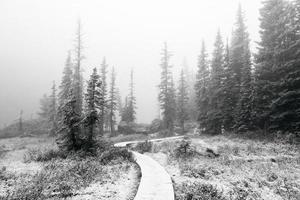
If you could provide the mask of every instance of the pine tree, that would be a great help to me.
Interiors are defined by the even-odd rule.
[[[235,80],[237,85],[236,90],[239,93],[233,94],[234,99],[234,103],[236,99],[238,100],[235,106],[234,124],[234,128],[240,132],[244,132],[249,130],[253,128],[252,121],[253,123],[252,116],[252,92],[253,94],[251,67],[252,66],[251,59],[251,55],[249,45],[249,35],[246,29],[245,22],[241,5],[239,5],[235,30],[233,35],[231,51],[232,50],[231,61],[230,65],[236,70],[239,75]]]
[[[58,128],[57,121],[57,102],[56,89],[56,85],[53,81],[52,92],[49,98],[50,98],[49,111],[49,122],[51,125],[50,133],[51,135],[55,135]]]
[[[223,115],[222,111],[223,99],[223,85],[222,81],[224,76],[224,47],[220,31],[220,29],[217,33],[216,40],[214,44],[214,49],[212,57],[211,66],[211,78],[209,88],[209,100],[207,116],[208,120],[207,121],[207,125],[208,127],[207,132],[211,134],[218,134],[222,133],[222,129]]]
[[[41,118],[43,120],[46,122],[50,130],[50,135],[55,135],[58,129],[58,118],[57,105],[56,86],[54,81],[51,89],[52,91],[50,96],[44,95],[43,96],[41,100],[40,98],[40,110],[38,114]]]
[[[128,122],[129,117],[128,112],[129,114],[128,109],[129,111],[128,106],[129,108],[128,103],[128,98],[126,95],[125,99],[125,103],[123,107],[122,108],[121,121]]]
[[[101,76],[102,87],[103,103],[101,106],[100,110],[99,123],[100,134],[102,135],[104,134],[105,120],[107,117],[108,102],[107,89],[107,83],[106,79],[107,75],[107,70],[108,64],[107,66],[106,60],[104,57],[101,66],[101,73],[100,78]]]
[[[115,129],[116,117],[115,113],[117,109],[117,101],[116,88],[115,84],[116,78],[116,76],[114,68],[112,68],[111,77],[111,81],[109,95],[109,124],[110,126],[111,136],[115,136]]]
[[[300,26],[300,1],[297,0],[292,2],[285,2],[283,14],[278,19],[278,23],[280,34],[275,45],[275,65],[273,65],[274,72],[278,79],[273,82],[275,90],[278,95],[272,101],[270,107],[270,130],[278,130],[290,132],[300,135],[300,67]]]
[[[175,98],[174,100],[175,92],[171,70],[172,66],[169,63],[169,62],[171,55],[167,48],[167,44],[165,42],[163,52],[162,51],[161,65],[162,70],[161,75],[161,81],[159,87],[160,91],[159,92],[159,97],[160,107],[162,111],[164,126],[164,128],[168,129],[171,132],[173,132],[174,128],[175,115],[176,109],[174,103],[175,105]]]
[[[188,100],[188,104],[187,107],[189,116],[189,120],[194,121],[196,121],[198,116],[197,116],[198,114],[196,100],[196,92],[195,90],[196,78],[195,74],[193,70],[189,68],[189,66],[186,60],[187,59],[184,59],[183,64],[183,68],[187,85]]]
[[[185,121],[188,120],[189,116],[188,109],[188,99],[189,101],[188,94],[188,87],[184,73],[183,69],[182,68],[180,75],[179,83],[178,87],[177,104],[177,115],[178,121],[180,125],[183,134],[185,132],[184,125],[185,125]]]
[[[208,91],[209,81],[210,77],[209,70],[207,55],[204,41],[202,41],[202,44],[201,53],[198,60],[198,70],[196,78],[196,82],[195,87],[197,104],[198,108],[198,120],[200,129],[204,131],[207,131],[207,122],[208,102],[209,104],[208,97]]]
[[[249,46],[248,35],[246,28],[242,8],[240,3],[237,12],[236,21],[235,25],[233,29],[232,38],[229,53],[230,51],[229,58],[229,63],[225,70],[225,77],[226,81],[224,81],[224,91],[226,91],[224,95],[224,100],[226,111],[224,114],[224,129],[228,131],[232,131],[235,126],[235,122],[239,120],[235,118],[239,112],[237,109],[238,102],[240,98],[241,87],[242,69],[245,62],[244,57],[246,54],[247,49],[244,45]]]
[[[72,68],[71,55],[69,50],[68,55],[68,56],[66,60],[61,83],[59,87],[60,90],[58,96],[58,103],[59,107],[63,106],[63,105],[65,102],[67,100],[70,89],[72,86]]]
[[[44,120],[48,122],[50,117],[50,109],[51,99],[52,98],[48,97],[45,93],[42,98],[40,100],[40,111],[38,113],[39,116]]]
[[[124,110],[122,99],[120,92],[120,91],[117,87],[116,91],[117,107],[118,113],[121,120],[122,122],[123,108]]]
[[[87,86],[87,91],[85,95],[86,105],[86,111],[85,124],[88,129],[88,133],[85,144],[87,149],[93,148],[92,147],[94,143],[95,129],[96,122],[99,120],[99,113],[98,113],[103,103],[103,98],[101,88],[101,82],[100,77],[97,73],[97,69],[95,67],[91,76]]]
[[[81,71],[82,69],[82,61],[84,57],[83,58],[82,51],[83,47],[82,40],[82,26],[80,21],[78,21],[77,28],[76,36],[75,41],[75,67],[73,80],[74,94],[76,98],[76,111],[80,117],[81,115],[82,117],[83,101],[83,80]]]
[[[71,87],[67,98],[64,104],[63,105],[59,110],[59,115],[62,117],[61,122],[61,126],[59,130],[59,134],[56,140],[56,142],[60,149],[64,151],[76,151],[82,148],[82,142],[80,137],[80,133],[81,117],[76,110],[77,102],[75,94],[74,89],[75,88]]]
[[[283,24],[286,6],[286,2],[283,0],[267,0],[263,2],[263,6],[260,10],[261,20],[260,26],[261,32],[260,30],[261,39],[256,57],[255,75],[255,79],[254,90],[255,88],[254,109],[253,115],[255,118],[255,125],[258,127],[267,131],[269,130],[270,122],[271,103],[274,99],[278,98],[278,90],[276,86],[276,82],[280,79],[280,74],[275,73],[278,66],[282,64],[281,57],[277,55],[280,51],[278,44],[286,45],[280,41],[280,35],[283,34],[284,30],[287,27]]]
[[[233,129],[234,123],[234,117],[233,113],[235,108],[233,97],[234,99],[234,94],[232,88],[232,87],[235,83],[234,84],[233,74],[234,74],[230,64],[230,51],[229,47],[228,40],[227,41],[225,50],[224,65],[224,78],[223,83],[224,91],[223,89],[224,95],[222,108],[223,118],[223,126],[226,131],[230,131]]]
[[[244,45],[245,50],[244,51],[243,62],[241,76],[240,95],[238,103],[236,109],[235,124],[235,128],[236,128],[238,132],[243,132],[248,131],[254,128],[253,125],[252,112],[253,104],[252,106],[253,95],[252,78],[251,71],[251,67],[250,50],[248,45],[249,42],[245,41],[247,44]]]
[[[18,128],[20,135],[23,135],[24,134],[23,125],[23,110],[21,110],[20,113],[19,117],[19,121]]]
[[[128,98],[128,117],[127,122],[134,122],[136,118],[135,113],[136,115],[136,97],[134,95],[134,89],[133,74],[133,70],[131,70],[130,77],[130,92]]]

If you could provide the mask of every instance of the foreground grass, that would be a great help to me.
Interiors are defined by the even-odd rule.
[[[53,141],[45,140],[45,143],[40,143],[39,145],[35,145],[38,139],[28,138],[31,142],[27,142],[25,146],[23,144],[21,149],[14,144],[12,149],[7,150],[8,152],[1,161],[0,166],[0,199],[8,199],[12,200],[23,199],[132,199],[136,192],[139,181],[139,169],[132,158],[132,154],[125,149],[118,149],[111,147],[104,151],[98,153],[97,156],[78,155],[78,153],[65,155],[53,146]],[[25,169],[33,165],[39,166],[29,173]],[[16,169],[12,167],[13,163],[17,165],[23,164],[23,168]],[[13,139],[9,142],[13,143]]]
[[[176,195],[176,199],[181,200],[189,199],[194,200],[209,199],[213,200],[222,199],[234,200],[251,199],[290,200],[288,199],[299,200],[300,194],[300,161],[299,146],[273,142],[262,142],[234,137],[222,136],[198,136],[186,141],[167,141],[152,144],[151,153],[148,154],[164,166],[173,179]]]

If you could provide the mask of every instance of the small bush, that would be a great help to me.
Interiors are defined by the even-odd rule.
[[[163,125],[163,121],[159,119],[154,119],[151,123],[148,128],[150,133],[155,133],[160,131],[161,129],[162,131]]]
[[[138,143],[137,144],[133,149],[139,152],[140,153],[151,152],[151,151],[153,144],[151,141],[146,140],[146,141]]]
[[[199,178],[206,179],[206,180],[210,178],[218,175],[222,173],[224,173],[223,172],[216,169],[210,166],[196,166],[189,164],[185,164],[180,166],[180,173],[184,176],[186,176],[192,178]]]
[[[231,183],[234,187],[232,188],[234,189],[229,192],[230,198],[230,199],[239,200],[244,200],[261,199],[261,195],[254,191],[253,190],[250,184],[245,180],[242,181],[233,182]]]
[[[57,149],[29,149],[24,155],[24,162],[32,162],[30,161],[43,162],[50,161],[50,160],[58,158],[66,158],[67,156],[68,155],[64,152]]]
[[[174,151],[174,154],[176,158],[190,158],[196,155],[197,153],[195,147],[192,145],[190,140],[183,140],[178,144],[180,145],[176,147]]]
[[[223,197],[223,192],[219,191],[218,191],[216,187],[210,184],[205,184],[197,182],[185,182],[175,186],[175,192],[176,200],[226,200],[224,196]]]
[[[166,129],[164,130],[160,130],[158,136],[160,138],[170,137],[174,135],[170,130]]]
[[[119,160],[119,159],[123,160],[127,160],[132,162],[134,161],[133,154],[125,148],[122,148],[112,147],[108,150],[104,151],[100,157],[100,162],[104,164],[106,164],[114,160]]]

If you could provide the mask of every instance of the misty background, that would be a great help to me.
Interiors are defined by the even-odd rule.
[[[240,1],[245,12],[245,17],[251,41],[251,48],[255,53],[255,43],[259,37],[259,16],[260,0],[209,0],[190,0],[186,1],[162,0],[145,1],[137,0],[118,1],[114,0],[109,1],[51,0],[42,1],[38,0],[0,0],[0,72],[0,128],[18,119],[20,110],[24,110],[24,119],[34,118],[39,109],[39,101],[43,94],[49,94],[51,89],[53,80],[59,85],[68,50],[73,50],[77,21],[80,17],[83,27],[83,40],[85,60],[83,62],[85,80],[95,66],[99,69],[104,56],[110,68],[114,66],[117,74],[117,85],[123,98],[128,92],[131,67],[135,71],[135,90],[137,101],[137,122],[148,123],[158,115],[158,87],[160,76],[160,55],[163,44],[166,41],[173,56],[171,60],[175,79],[178,75],[185,59],[190,69],[196,71],[197,59],[200,52],[201,42],[204,38],[210,54],[217,30],[219,27],[224,39],[230,38],[238,4]]]

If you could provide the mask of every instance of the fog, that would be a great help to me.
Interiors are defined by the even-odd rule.
[[[177,77],[183,61],[185,58],[190,68],[195,70],[202,39],[206,42],[210,54],[217,29],[220,28],[224,39],[230,37],[239,1],[245,12],[246,21],[251,40],[251,48],[255,51],[255,43],[258,39],[259,24],[258,20],[260,4],[260,0],[188,0],[184,1],[168,0],[154,0],[150,1],[132,0],[112,0],[108,1],[76,0],[0,0],[0,6],[0,127],[17,119],[20,109],[24,111],[24,118],[35,117],[39,107],[39,100],[43,94],[50,92],[53,79],[59,84],[68,50],[73,50],[76,24],[79,17],[83,25],[83,39],[85,60],[83,61],[84,77],[87,78],[93,67],[99,67],[104,55],[110,67],[114,66],[117,73],[117,84],[123,97],[128,93],[130,71],[133,67],[135,74],[135,91],[137,99],[137,122],[150,122],[157,114],[157,97],[160,74],[160,54],[165,40],[173,54],[171,61],[174,67],[174,76]]]

